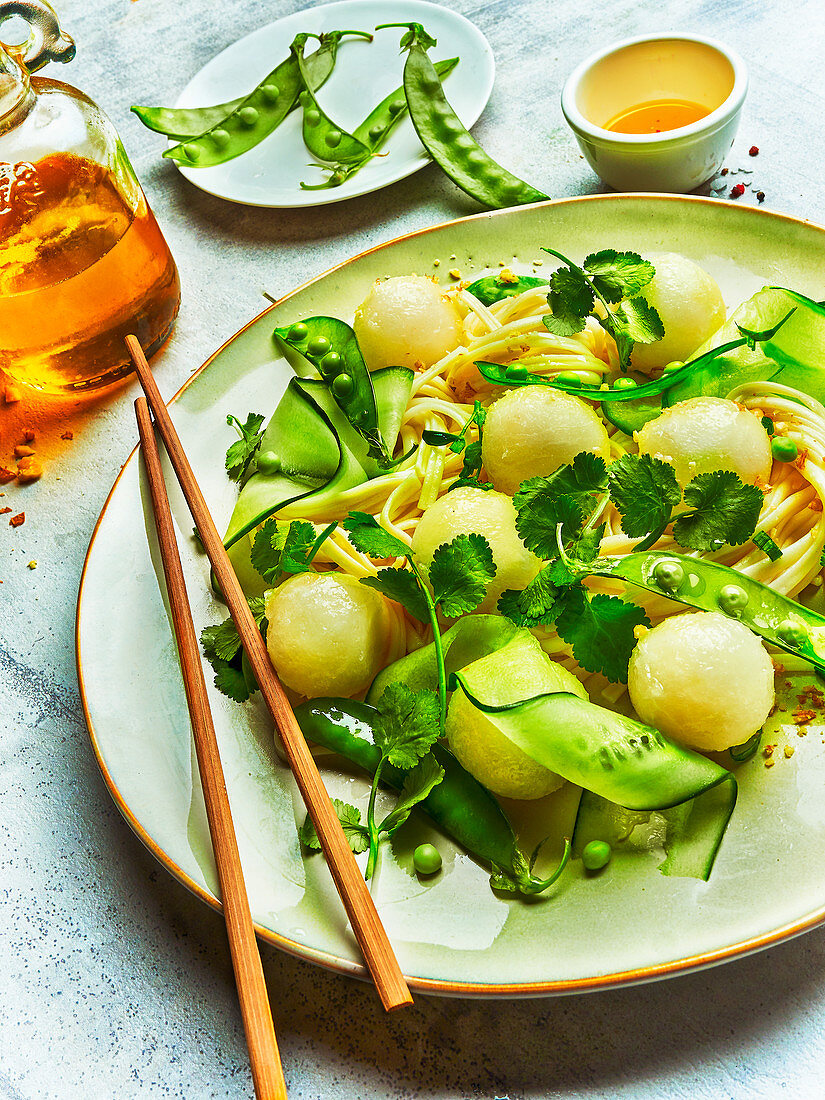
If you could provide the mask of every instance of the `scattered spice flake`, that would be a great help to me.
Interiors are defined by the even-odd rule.
[[[22,525],[25,521],[25,512],[21,512],[11,517],[9,521],[9,525],[16,528]]]
[[[802,725],[797,730],[797,735],[801,737],[807,736],[808,732],[807,726]]]
[[[11,404],[21,401],[22,393],[18,387],[11,385],[6,385],[4,392],[4,400],[6,404]]]
[[[791,758],[794,754],[795,750],[793,746],[787,745],[784,748],[784,756],[787,758]]]
[[[772,757],[773,753],[776,746],[773,744],[769,744],[764,747],[763,751],[763,755],[767,758]]]
[[[761,190],[757,192],[756,197],[759,204],[763,203],[765,199],[765,192]]]
[[[34,428],[25,428],[23,431],[23,439],[24,443],[32,443],[35,439],[36,434]]]
[[[12,510],[10,507],[6,506],[1,508],[0,509],[0,514],[6,514],[11,512]]]
[[[72,430],[67,430],[66,432],[62,433],[60,438],[64,440],[73,440],[74,436]],[[434,263],[436,267],[440,261],[437,260]]]
[[[30,570],[34,570],[37,566],[37,561],[33,559],[33,560],[28,561],[27,566]]]
[[[764,766],[768,768],[775,766],[776,762],[774,758],[770,758],[765,761]]]
[[[449,276],[454,279],[461,279],[461,272],[458,268],[454,268],[449,270]]]
[[[730,193],[730,198],[739,198],[744,194],[745,188],[742,183],[738,183],[731,188]]]
[[[757,145],[752,145],[749,150],[749,156],[754,157],[759,154],[759,149]]]
[[[26,445],[17,445],[14,449],[14,454],[16,458],[32,457],[35,453],[34,449]]]
[[[517,284],[519,280],[518,276],[514,274],[510,268],[505,267],[500,273],[498,280],[499,283],[503,285]]]
[[[723,167],[720,172],[720,175],[725,176],[728,174],[729,170],[727,167]]]
[[[17,470],[1,465],[0,465],[0,484],[5,484],[13,480],[17,477]]]
[[[440,266],[441,260],[436,258],[433,262],[433,266],[436,267]],[[71,433],[69,433],[68,438],[71,438]],[[67,436],[63,436],[60,438],[66,438],[68,437]]]
[[[24,457],[18,462],[17,471],[18,481],[23,484],[30,483],[37,480],[42,476],[43,472],[42,466],[33,457]]]
[[[816,711],[809,709],[804,709],[799,707],[792,712],[792,720],[797,725],[803,725],[812,722],[816,717]]]

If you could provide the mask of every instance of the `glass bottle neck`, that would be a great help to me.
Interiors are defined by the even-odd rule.
[[[31,87],[28,72],[15,58],[0,46],[0,133],[7,131],[19,123],[29,111],[34,101],[34,93]]]

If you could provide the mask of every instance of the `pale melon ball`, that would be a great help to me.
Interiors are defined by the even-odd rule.
[[[635,369],[648,373],[655,368],[662,367],[675,360],[686,361],[699,346],[722,325],[726,317],[726,309],[720,288],[714,279],[698,265],[680,254],[665,253],[648,256],[656,270],[654,277],[642,292],[642,296],[657,310],[664,326],[665,336],[652,344],[636,344],[631,354],[631,363]]]
[[[759,417],[730,400],[714,397],[696,397],[675,404],[634,434],[641,453],[650,455],[674,466],[677,478],[682,486],[699,474],[716,470],[733,470],[746,484],[768,483],[772,461],[770,439]]]
[[[429,367],[462,342],[463,328],[461,318],[454,304],[430,278],[411,275],[392,277],[375,283],[367,296],[356,311],[353,326],[360,349],[370,371],[389,366],[415,367],[417,362]]]
[[[450,749],[465,769],[495,794],[516,799],[538,799],[559,788],[564,781],[561,776],[535,761],[507,737],[496,724],[496,716],[486,714],[473,705],[461,689],[452,694],[447,714],[446,731]],[[517,647],[503,674],[499,651],[475,662],[464,671],[476,682],[484,686],[483,697],[486,703],[501,705],[548,692],[570,692],[587,700],[586,691],[574,675],[548,658],[536,643],[534,648]],[[530,642],[536,641],[528,635]]]
[[[266,605],[268,652],[278,675],[286,686],[309,698],[324,696],[351,696],[366,688],[382,666],[388,645],[389,615],[383,595],[345,574],[307,572],[293,576],[268,594]]]
[[[630,659],[628,684],[631,701],[640,718],[676,741],[701,751],[718,751],[746,742],[764,723],[774,703],[774,672],[772,662],[761,642],[744,624],[719,612],[674,615],[642,635]]]
[[[460,534],[478,533],[489,541],[497,573],[488,585],[485,598],[476,610],[485,613],[495,611],[498,599],[504,589],[524,589],[541,569],[542,562],[524,546],[516,531],[516,512],[511,498],[502,493],[465,486],[456,489],[442,496],[424,512],[413,535],[412,548],[418,563],[427,568],[431,563],[434,551]]]
[[[508,391],[490,407],[485,423],[482,441],[483,465],[497,490],[513,495],[525,479],[549,475],[561,466],[571,462],[579,452],[592,452],[607,460],[609,453],[609,442],[605,425],[592,408],[575,396],[543,386],[533,385]]]

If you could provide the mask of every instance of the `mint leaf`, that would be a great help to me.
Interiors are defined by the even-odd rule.
[[[597,291],[611,304],[617,303],[624,298],[633,298],[650,282],[655,273],[654,265],[633,251],[619,252],[611,249],[607,249],[587,256],[584,261],[584,269],[591,279]]]
[[[332,803],[350,847],[353,852],[358,854],[366,850],[369,846],[368,829],[361,823],[361,813],[359,809],[338,799],[332,799]],[[310,850],[321,850],[321,844],[311,818],[307,815],[303,824],[299,830],[299,837],[302,844]]]
[[[404,770],[412,769],[421,757],[425,755],[440,735],[439,704],[437,695],[429,691],[414,692],[403,683],[389,684],[376,705],[379,713],[374,723],[374,738],[384,757],[394,766]]]
[[[610,682],[626,682],[629,657],[636,643],[634,628],[642,624],[649,625],[649,621],[641,608],[615,597],[599,594],[589,598],[581,586],[566,589],[558,598],[564,603],[556,622],[556,629],[560,637],[572,646],[575,659],[586,671],[602,673]]]
[[[413,808],[427,797],[435,786],[444,778],[445,773],[431,752],[427,752],[415,766],[406,775],[398,801],[393,809],[383,820],[378,828],[379,834],[383,832],[390,834],[406,821]]]
[[[497,573],[490,545],[481,534],[460,534],[435,550],[429,570],[429,578],[433,591],[434,602],[439,604],[443,614],[451,618],[473,611],[485,597],[487,586]]]
[[[354,510],[343,521],[342,525],[347,532],[351,543],[358,551],[376,559],[386,559],[400,557],[409,557],[411,553],[410,547],[400,539],[385,530],[372,515]]]
[[[646,455],[626,455],[611,464],[608,473],[608,484],[610,498],[622,517],[622,527],[627,537],[636,538],[651,534],[661,534],[669,521],[673,509],[681,500],[681,492],[672,466]]]
[[[684,491],[684,501],[694,510],[678,517],[673,528],[674,539],[684,548],[701,551],[715,550],[726,544],[739,545],[750,539],[756,527],[764,499],[761,491],[756,486],[744,484],[734,471],[722,470],[699,475],[690,482]]]
[[[263,433],[261,429],[265,418],[262,414],[249,413],[246,420],[243,424],[233,415],[227,415],[227,423],[236,428],[241,438],[230,445],[226,453],[226,470],[230,479],[243,483],[253,472],[252,460],[259,446]]]
[[[411,570],[402,568],[387,568],[378,571],[375,577],[368,576],[361,578],[361,583],[378,591],[388,598],[401,604],[416,618],[423,623],[429,622],[429,612],[427,603],[415,574]]]
[[[556,602],[557,589],[552,576],[552,568],[557,562],[543,568],[524,590],[520,592],[513,590],[504,591],[498,601],[498,611],[517,625],[530,628],[541,625],[551,625],[560,611],[560,607]]]

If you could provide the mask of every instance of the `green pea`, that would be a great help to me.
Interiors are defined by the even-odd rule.
[[[287,334],[287,337],[290,342],[300,343],[307,339],[308,332],[308,328],[306,324],[302,322],[297,322],[291,326]]]
[[[720,610],[729,615],[737,618],[741,615],[748,603],[749,596],[742,587],[736,584],[725,584],[720,590],[718,600]]]
[[[685,365],[683,361],[676,360],[669,363],[664,367],[662,373],[667,374],[673,373],[675,371],[681,369]]]
[[[336,376],[332,381],[331,386],[334,396],[340,399],[346,399],[354,392],[354,383],[352,377],[344,372]]]
[[[462,130],[462,125],[457,119],[450,117],[446,117],[441,122],[441,129],[444,134],[448,136],[454,136]]]
[[[281,461],[275,452],[271,451],[260,452],[257,458],[257,469],[262,473],[266,475],[273,475],[279,473],[281,469]]]
[[[508,379],[519,380],[525,380],[528,376],[528,372],[526,367],[516,364],[511,364],[506,367],[506,375]]]
[[[271,104],[275,103],[278,99],[280,95],[280,90],[278,86],[274,84],[264,84],[261,88],[262,97],[266,103]]]
[[[196,161],[198,160],[201,154],[200,147],[194,143],[188,143],[183,146],[183,151],[189,160]]]
[[[807,628],[802,624],[792,620],[788,619],[782,621],[778,626],[776,630],[776,635],[779,640],[786,645],[797,647],[801,646],[807,639],[808,635]]]
[[[402,112],[406,107],[406,100],[401,97],[390,102],[387,108],[388,111],[391,116],[395,116]]]
[[[324,357],[330,350],[330,340],[323,336],[318,336],[309,341],[307,348],[307,354],[312,357]]]
[[[553,381],[563,382],[563,383],[579,385],[601,385],[602,377],[597,372],[585,371],[578,372],[564,371],[553,377]]]
[[[781,462],[792,462],[797,458],[798,450],[796,443],[790,438],[783,436],[774,436],[771,442],[771,450],[773,458]]]
[[[373,126],[369,130],[369,137],[372,142],[377,141],[382,135],[385,132],[386,128],[383,124],[378,124]]]
[[[342,137],[342,132],[337,129],[332,129],[324,136],[324,140],[327,146],[333,148],[340,144]]]
[[[324,355],[319,364],[320,372],[326,377],[331,377],[337,374],[340,369],[342,362],[340,354],[334,351],[330,351]]]
[[[653,567],[652,576],[657,585],[665,591],[673,593],[677,592],[683,583],[685,578],[684,567],[676,560],[662,559]]]
[[[486,165],[487,161],[487,158],[483,151],[477,148],[472,148],[467,154],[466,159],[468,164],[475,167],[476,166]]]
[[[300,93],[299,102],[302,108],[306,109],[312,106],[312,98],[306,90]]]
[[[238,117],[241,123],[246,127],[251,128],[255,126],[259,117],[259,113],[256,108],[249,106],[241,109],[238,113]]]
[[[773,436],[775,430],[774,421],[768,416],[762,416],[761,421],[762,425],[769,436]]]
[[[358,409],[351,414],[350,418],[352,423],[357,427],[363,426],[367,423],[368,417],[366,410],[362,409]]]
[[[420,845],[414,850],[413,857],[413,864],[417,874],[430,875],[434,874],[440,870],[442,866],[442,858],[439,852],[432,844],[425,843]]]
[[[629,389],[636,388],[638,384],[635,379],[628,377],[620,377],[615,380],[613,384],[613,389]]]
[[[223,149],[230,143],[230,135],[228,131],[222,128],[218,128],[213,130],[211,134],[212,140],[218,149]]]
[[[315,127],[321,122],[321,113],[315,108],[305,109],[304,116],[304,121],[308,127]]]
[[[584,867],[588,870],[593,871],[602,869],[610,862],[612,855],[612,848],[608,842],[597,840],[589,842],[584,848],[581,856]]]

